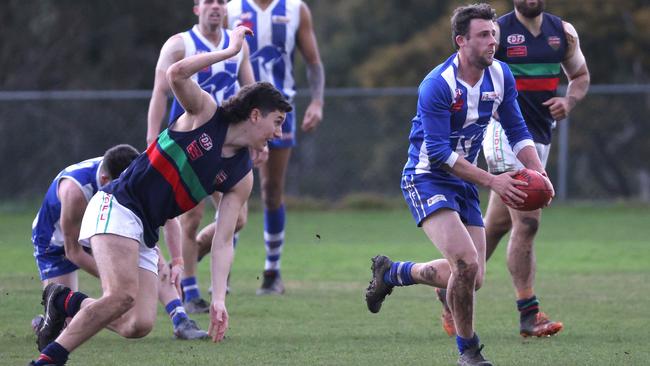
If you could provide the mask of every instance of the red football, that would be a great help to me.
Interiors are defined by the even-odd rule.
[[[524,200],[522,207],[517,207],[518,210],[525,211],[530,211],[542,208],[551,200],[553,192],[552,187],[547,178],[537,171],[529,169],[522,169],[512,178],[529,183],[527,186],[517,186],[517,188],[525,192],[527,196]]]

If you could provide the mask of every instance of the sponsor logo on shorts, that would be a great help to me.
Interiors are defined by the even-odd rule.
[[[193,161],[203,156],[203,153],[199,146],[199,143],[195,140],[187,146],[186,150],[191,161],[192,160]]]
[[[209,151],[212,149],[213,145],[212,141],[210,137],[210,136],[205,133],[204,133],[200,136],[199,141],[202,147],[207,151]]]
[[[514,45],[521,44],[525,42],[525,36],[521,34],[512,34],[507,37],[507,42]]]
[[[555,36],[550,36],[547,38],[547,42],[549,46],[555,50],[557,50],[560,48],[561,44],[561,40],[559,37]]]
[[[481,101],[493,101],[497,100],[498,96],[499,96],[497,92],[493,91],[489,92],[483,92],[481,96]]]
[[[99,221],[106,221],[108,218],[108,214],[110,210],[112,195],[107,193],[104,193],[103,195],[101,204],[99,212]]]
[[[510,47],[507,47],[507,57],[526,57],[527,55],[527,46],[514,46]]]
[[[446,197],[445,196],[441,194],[436,194],[438,195],[434,195],[434,196],[427,199],[427,205],[430,206],[431,206],[438,202],[443,201],[447,201]]]

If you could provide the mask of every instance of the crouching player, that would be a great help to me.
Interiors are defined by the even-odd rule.
[[[89,200],[97,191],[120,175],[138,155],[138,151],[130,145],[118,145],[107,150],[103,157],[89,159],[67,167],[56,176],[49,188],[33,224],[32,239],[36,261],[43,287],[53,284],[50,288],[70,289],[62,292],[67,296],[58,299],[66,303],[72,314],[83,298],[74,294],[78,288],[78,280],[77,269],[81,268],[95,277],[99,277],[95,259],[83,249],[78,240],[82,217]],[[197,326],[185,313],[174,285],[170,283],[169,276],[160,275],[158,297],[170,315],[174,326],[174,335],[181,339],[207,338],[207,332],[200,330]],[[38,316],[32,322],[36,332],[40,331],[46,318]],[[163,268],[162,274],[169,274],[170,268]],[[160,260],[159,267],[165,267],[164,259]],[[39,342],[39,351],[47,345]]]

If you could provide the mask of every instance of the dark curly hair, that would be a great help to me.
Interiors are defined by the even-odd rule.
[[[225,120],[230,124],[235,124],[244,121],[249,117],[252,110],[256,108],[260,110],[263,116],[274,111],[279,111],[287,113],[292,111],[292,107],[282,93],[271,84],[267,82],[259,82],[242,87],[236,95],[225,101],[219,109]]]

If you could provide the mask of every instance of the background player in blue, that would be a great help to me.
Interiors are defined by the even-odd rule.
[[[147,145],[154,141],[160,132],[162,122],[165,116],[167,107],[167,97],[171,90],[165,76],[167,69],[174,63],[186,57],[200,53],[228,48],[231,32],[222,28],[226,14],[226,0],[195,0],[193,10],[198,18],[198,23],[189,30],[170,37],[162,47],[156,68],[154,84],[148,115]],[[197,259],[198,247],[195,239],[204,211],[204,203],[200,202],[195,208],[180,216],[182,257],[174,260],[183,262],[182,286],[184,306],[189,313],[208,313],[210,304],[202,298],[197,277]],[[251,84],[255,81],[249,59],[248,45],[245,44],[235,57],[210,66],[194,75],[193,79],[220,104],[235,93],[240,86]],[[184,111],[178,102],[174,99],[169,116],[169,122],[173,121]],[[239,230],[245,221],[247,211],[245,206],[240,216]],[[165,230],[167,235],[175,235]]]
[[[514,0],[515,10],[499,18],[497,24],[497,38],[499,45],[495,57],[509,65],[515,77],[518,93],[518,101],[527,125],[533,137],[538,155],[545,167],[549,155],[552,130],[556,122],[566,118],[577,102],[584,98],[589,87],[590,79],[585,59],[579,45],[578,34],[572,25],[544,11],[545,0]],[[541,220],[541,210],[529,211],[520,211],[506,207],[497,194],[492,192],[485,217],[486,229],[486,259],[490,257],[505,234],[512,228],[507,249],[507,265],[515,287],[517,308],[520,314],[520,334],[525,337],[532,336],[540,337],[553,335],[562,330],[563,324],[558,321],[552,321],[541,311],[534,289],[536,262],[534,251],[534,240]],[[483,149],[490,173],[497,174],[520,169],[522,165],[510,148],[500,123],[494,119],[487,128]],[[565,97],[557,96],[557,88],[562,68],[569,82]],[[454,329],[447,309],[443,307],[443,328],[453,334]]]
[[[81,221],[88,201],[100,188],[119,176],[139,153],[136,149],[129,145],[118,145],[107,150],[103,157],[89,159],[67,167],[57,175],[49,187],[39,211],[33,223],[32,236],[35,257],[43,287],[51,283],[62,284],[76,291],[78,287],[77,269],[81,268],[95,277],[99,276],[95,262],[91,255],[84,251],[78,240]]]
[[[313,28],[311,15],[308,6],[300,0],[233,0],[228,3],[228,26],[244,25],[252,29],[257,37],[247,39],[250,47],[252,65],[256,80],[272,82],[291,102],[295,94],[295,86],[293,74],[293,57],[296,45],[306,64],[307,77],[311,94],[311,101],[303,115],[302,130],[306,132],[314,130],[322,120],[323,94],[325,77]],[[295,114],[290,112],[284,125],[282,137],[271,142],[268,160],[259,167],[262,199],[264,207],[264,235],[266,255],[262,284],[256,293],[259,295],[284,293],[284,287],[280,274],[280,260],[284,242],[285,214],[284,197],[285,177],[292,147],[295,143]]]
[[[491,365],[482,355],[478,337],[474,330],[474,297],[483,280],[485,263],[485,235],[479,204],[477,184],[491,189],[503,197],[509,205],[516,207],[522,203],[525,193],[516,188],[524,182],[513,180],[514,172],[498,175],[493,175],[475,166],[486,126],[494,112],[499,113],[513,149],[526,167],[543,172],[543,167],[534,149],[532,140],[517,104],[514,78],[505,64],[494,60],[496,45],[494,18],[496,13],[486,3],[457,8],[452,15],[452,36],[458,52],[430,72],[420,84],[416,116],[412,121],[408,159],[403,171],[401,187],[406,201],[416,222],[445,258],[426,263],[394,262],[384,255],[372,258],[372,279],[366,291],[366,300],[369,310],[374,313],[379,311],[385,297],[391,293],[394,287],[418,284],[447,288],[447,297],[458,333],[459,365]]]
[[[150,331],[155,319],[156,267],[150,265],[159,257],[154,248],[159,230],[168,220],[189,210],[205,197],[217,191],[222,192],[213,244],[211,270],[214,289],[211,310],[210,333],[215,341],[222,341],[228,326],[228,315],[225,304],[226,282],[233,256],[232,242],[238,214],[250,195],[253,183],[252,168],[248,149],[262,150],[272,138],[280,136],[282,124],[291,107],[282,94],[269,83],[258,83],[244,87],[232,98],[219,107],[211,96],[200,88],[190,77],[203,68],[234,56],[241,50],[245,34],[252,34],[248,28],[238,27],[233,32],[228,49],[191,56],[172,65],[166,73],[175,96],[186,111],[149,146],[146,152],[138,156],[122,175],[93,196],[84,215],[79,241],[91,245],[102,283],[103,295],[98,299],[91,299],[78,292],[83,297],[74,313],[67,312],[65,304],[71,291],[60,285],[48,285],[44,292],[45,313],[51,321],[43,325],[40,335],[54,341],[47,345],[34,365],[65,364],[70,353],[105,327],[120,324],[132,325],[131,337],[142,337]],[[64,330],[62,323],[67,314],[73,319]]]
[[[78,288],[77,268],[81,268],[95,277],[99,277],[96,263],[92,255],[84,251],[78,240],[83,215],[89,200],[99,189],[118,177],[123,170],[139,155],[138,151],[130,145],[118,145],[107,150],[103,157],[91,159],[69,166],[58,174],[50,186],[37,216],[34,221],[32,239],[34,246],[36,259],[41,279],[44,287],[51,283],[60,284],[69,288],[75,293]],[[171,319],[175,337],[182,339],[198,339],[207,337],[207,333],[199,329],[195,322],[187,317],[180,301],[174,285],[169,282],[170,270],[162,258],[158,264],[161,274],[158,289],[158,298],[165,307]],[[32,320],[32,325],[38,333],[44,319],[41,315]],[[73,301],[69,301],[69,305],[74,308],[77,304]],[[39,344],[40,349],[47,344]]]

